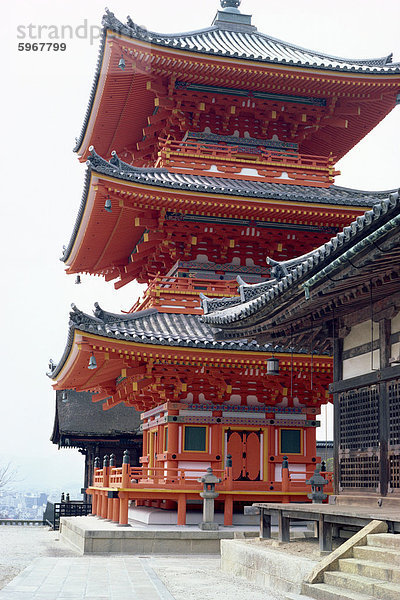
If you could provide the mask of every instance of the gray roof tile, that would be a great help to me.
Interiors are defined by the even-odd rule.
[[[74,390],[56,391],[56,410],[52,441],[57,444],[60,435],[89,436],[97,438],[104,436],[118,438],[122,435],[132,434],[140,427],[140,413],[133,408],[120,404],[116,406],[110,411],[104,412],[102,402],[92,402],[93,393],[85,392],[78,392]]]
[[[395,192],[390,194],[388,198],[374,205],[372,209],[360,216],[349,226],[326,243],[309,253],[288,261],[278,262],[267,259],[272,266],[271,275],[274,279],[267,282],[267,289],[258,295],[257,291],[263,290],[261,284],[249,285],[257,295],[252,299],[247,299],[232,307],[224,308],[210,312],[212,305],[207,307],[208,313],[201,317],[205,323],[217,328],[229,328],[234,324],[240,327],[240,321],[250,318],[254,320],[260,310],[264,310],[272,303],[276,304],[283,293],[291,287],[294,293],[301,287],[309,287],[332,269],[337,268],[349,258],[353,258],[358,252],[364,249],[366,244],[372,244],[375,232],[381,235],[391,228],[400,227],[400,192]],[[238,330],[234,332],[229,331],[222,335],[227,339],[234,339],[238,337]]]
[[[244,26],[238,27],[225,21],[221,27],[217,21],[213,26],[201,30],[184,33],[168,34],[154,32],[138,26],[131,19],[125,24],[118,20],[112,12],[107,11],[103,18],[104,27],[132,38],[149,42],[155,45],[178,48],[187,51],[196,52],[219,53],[225,56],[235,56],[245,60],[249,59],[269,63],[289,64],[304,67],[313,68],[317,67],[329,70],[386,73],[400,72],[400,63],[392,63],[392,54],[378,58],[364,59],[349,59],[330,55],[308,49],[280,40],[259,32],[254,26]]]
[[[151,344],[189,348],[201,348],[225,351],[236,350],[258,352],[264,352],[276,348],[269,345],[259,345],[255,341],[219,342],[215,340],[212,328],[201,320],[199,315],[159,313],[155,308],[128,314],[117,314],[104,311],[96,302],[93,316],[82,312],[73,304],[70,315],[68,340],[62,357],[57,365],[51,361],[49,377],[55,378],[62,368],[72,348],[74,331],[77,330],[114,339],[123,339],[127,341],[144,344]]]
[[[86,176],[82,199],[73,231],[69,243],[63,250],[62,261],[67,261],[73,246],[83,215],[89,190],[91,172],[112,176],[123,181],[139,182],[143,185],[149,185],[169,189],[194,190],[211,194],[220,194],[253,198],[263,198],[312,203],[322,203],[330,205],[363,207],[372,206],[377,202],[387,197],[394,190],[371,192],[337,186],[326,188],[257,182],[234,179],[217,178],[195,175],[169,173],[167,169],[145,168],[134,167],[120,160],[115,154],[111,160],[107,161],[98,155],[93,148],[87,162],[88,170]]]
[[[237,27],[233,24],[220,24],[216,23],[212,26],[201,30],[183,33],[167,34],[153,32],[137,25],[128,17],[126,25],[118,20],[113,13],[107,10],[103,18],[103,29],[94,81],[92,87],[89,102],[80,136],[76,140],[75,152],[79,150],[86,132],[100,76],[105,46],[107,30],[121,34],[133,39],[144,41],[156,46],[178,49],[186,52],[216,54],[223,56],[274,64],[290,65],[305,68],[318,68],[338,72],[357,72],[381,75],[395,74],[400,72],[400,63],[392,63],[392,54],[380,58],[362,59],[350,59],[333,56],[303,48],[277,39],[257,31],[256,27],[250,26]]]

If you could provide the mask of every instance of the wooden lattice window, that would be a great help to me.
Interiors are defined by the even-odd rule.
[[[391,488],[396,489],[400,489],[400,455],[392,455],[389,457],[390,475],[390,484]]]
[[[389,382],[388,386],[389,408],[389,446],[395,446],[400,445],[400,380]]]
[[[340,460],[340,484],[342,488],[369,488],[375,490],[379,487],[379,461],[378,456],[374,455],[372,456],[356,456],[342,457]]]
[[[340,426],[340,450],[365,450],[378,447],[379,438],[379,407],[377,390],[375,386],[369,386],[342,393],[339,398]]]

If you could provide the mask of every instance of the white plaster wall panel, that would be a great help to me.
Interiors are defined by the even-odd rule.
[[[371,342],[371,322],[372,321],[368,320],[363,322],[352,327],[350,332],[344,339],[343,345],[343,349],[346,350],[357,347],[363,344]],[[379,337],[379,324],[374,322],[373,333],[374,340],[377,340]]]
[[[400,331],[400,312],[392,319],[391,324],[391,331],[392,333],[396,333]]]
[[[209,462],[182,461],[178,461],[178,469],[185,469],[185,477],[201,477],[206,473],[207,468],[211,467],[211,463]]]
[[[371,353],[367,353],[359,356],[348,359],[343,361],[343,379],[348,379],[354,377],[359,376],[363,374],[372,372],[371,363]],[[380,352],[378,349],[373,352],[373,366],[374,370],[379,368]]]
[[[398,359],[400,355],[400,342],[397,342],[392,345],[392,346],[390,358],[393,358]]]
[[[293,463],[292,465],[289,461],[289,468],[290,478],[293,480],[304,481],[306,478],[306,465],[304,464],[299,464]]]
[[[262,412],[258,413],[250,412],[249,413],[236,411],[223,411],[223,417],[231,417],[236,418],[241,417],[239,418],[244,419],[265,418],[265,412],[261,413]]]

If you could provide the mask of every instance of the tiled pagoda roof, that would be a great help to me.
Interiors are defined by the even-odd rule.
[[[372,210],[367,211],[329,241],[308,254],[283,262],[269,261],[272,266],[271,275],[273,279],[263,284],[241,285],[241,302],[226,308],[214,307],[212,301],[207,300],[204,307],[207,312],[202,318],[204,322],[223,331],[219,331],[216,337],[220,339],[237,339],[251,332],[255,335],[260,320],[265,319],[275,311],[283,308],[292,297],[307,293],[310,288],[348,263],[353,263],[355,258],[368,247],[374,245],[377,239],[393,230],[400,230],[400,192],[393,192],[389,197],[373,206]],[[231,297],[228,301],[233,302]]]
[[[93,316],[82,312],[73,304],[70,314],[68,341],[62,357],[57,365],[51,362],[49,376],[53,378],[60,372],[70,352],[72,347],[75,330],[108,338],[144,344],[168,346],[186,348],[194,348],[229,351],[234,350],[257,352],[265,352],[272,349],[272,346],[259,345],[255,341],[219,342],[214,339],[212,328],[207,324],[202,322],[199,315],[159,313],[155,308],[128,314],[117,314],[104,311],[96,302]]]
[[[236,196],[252,198],[265,198],[297,202],[321,203],[329,205],[352,207],[368,207],[387,197],[391,190],[374,192],[352,189],[333,185],[328,188],[279,184],[207,176],[173,173],[161,168],[140,168],[132,166],[120,160],[115,154],[111,160],[107,161],[101,157],[93,150],[87,162],[88,168],[82,200],[78,213],[74,229],[69,243],[63,252],[61,260],[65,262],[68,258],[72,249],[82,218],[86,204],[90,182],[90,176],[92,172],[107,176],[111,176],[124,182],[140,183],[145,186],[154,186],[162,188]]]
[[[104,412],[102,403],[92,402],[93,394],[88,392],[78,392],[74,390],[58,390],[56,394],[56,409],[54,426],[51,441],[58,443],[61,436],[68,436],[83,437],[88,436],[92,438],[113,437],[118,439],[122,436],[132,435],[140,426],[140,413],[122,404],[116,406],[112,412]]]
[[[354,59],[342,58],[303,48],[294,44],[288,43],[259,32],[254,25],[236,23],[229,16],[229,10],[225,13],[226,19],[215,19],[213,25],[204,29],[184,33],[168,34],[153,32],[134,23],[128,16],[126,24],[117,19],[113,13],[107,10],[103,18],[103,29],[95,77],[81,133],[73,150],[78,151],[85,135],[100,76],[104,55],[107,31],[113,32],[141,42],[146,42],[156,47],[196,54],[205,54],[261,63],[308,69],[321,69],[330,72],[388,75],[400,73],[400,62],[392,63],[392,54],[380,58],[362,59]],[[225,11],[219,11],[218,15],[223,15]]]
[[[400,63],[392,63],[392,54],[380,58],[360,59],[343,58],[326,54],[301,47],[275,38],[260,32],[252,25],[238,24],[230,20],[216,20],[212,26],[200,30],[182,33],[168,34],[153,32],[137,25],[128,17],[126,24],[118,20],[112,12],[107,11],[103,18],[103,26],[108,29],[134,39],[149,42],[156,45],[193,52],[197,52],[262,62],[348,72],[385,73],[400,72]]]

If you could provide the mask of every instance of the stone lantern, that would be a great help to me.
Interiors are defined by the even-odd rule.
[[[203,522],[199,524],[200,529],[205,530],[218,530],[218,524],[214,522],[214,501],[219,495],[219,493],[215,491],[215,485],[222,480],[214,475],[210,466],[205,475],[197,480],[198,482],[203,483],[203,492],[200,492],[200,495],[203,499]]]
[[[320,473],[321,465],[317,465],[313,475],[310,479],[306,481],[306,484],[311,485],[311,494],[308,494],[308,498],[310,498],[313,503],[321,503],[327,498],[327,494],[323,492],[323,486],[329,483]]]

